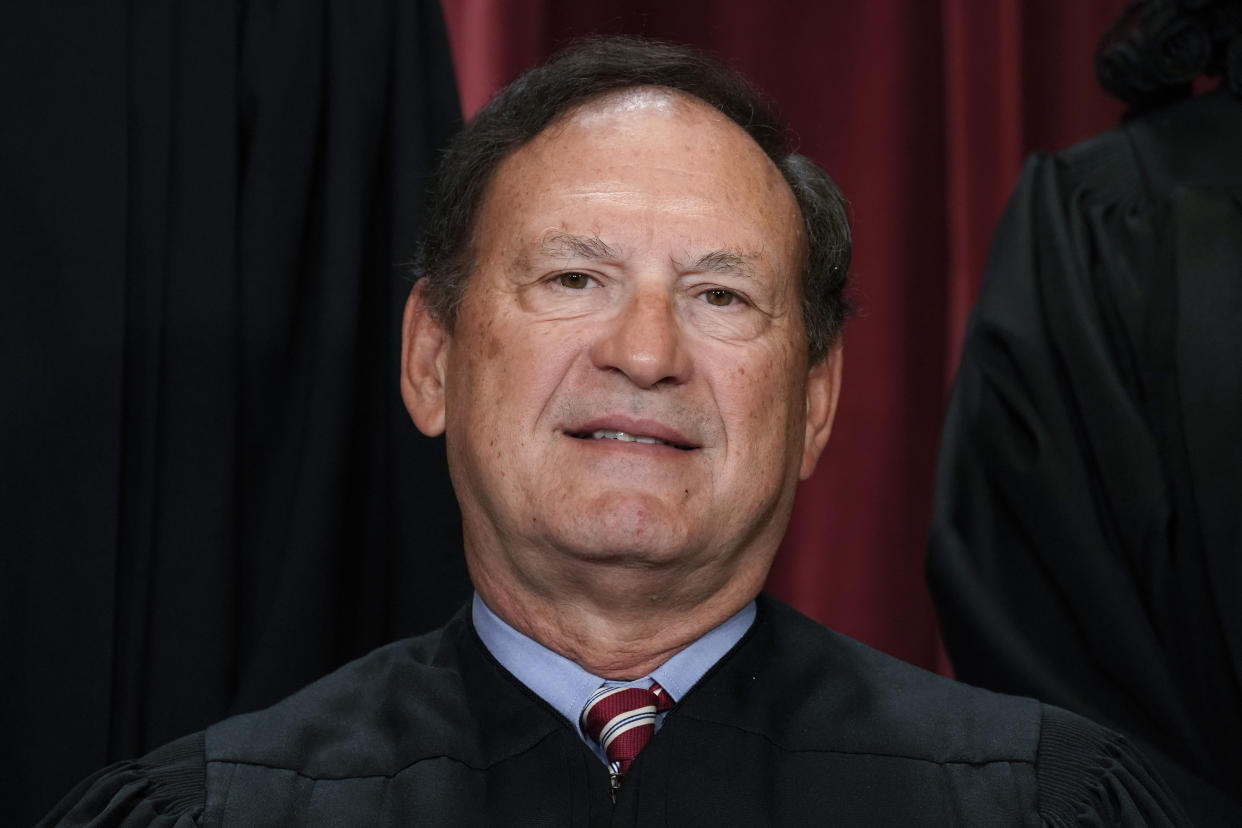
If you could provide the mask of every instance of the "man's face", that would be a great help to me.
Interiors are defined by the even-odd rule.
[[[463,510],[468,559],[475,581],[517,577],[536,590],[584,564],[659,569],[701,578],[705,589],[746,572],[761,582],[785,528],[797,479],[810,473],[828,432],[820,409],[835,402],[835,361],[809,369],[799,307],[800,219],[794,198],[774,165],[739,127],[700,101],[660,90],[636,89],[595,102],[554,124],[501,164],[476,224],[476,263],[452,333],[435,352],[451,475]],[[439,419],[418,421],[425,431],[436,432]],[[815,422],[808,427],[808,392]]]

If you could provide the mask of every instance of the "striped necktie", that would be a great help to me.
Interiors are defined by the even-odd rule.
[[[653,683],[649,689],[601,686],[586,702],[580,718],[580,723],[584,732],[602,747],[610,763],[614,801],[622,777],[629,769],[636,756],[648,743],[654,734],[657,714],[672,708],[674,701],[658,684]]]

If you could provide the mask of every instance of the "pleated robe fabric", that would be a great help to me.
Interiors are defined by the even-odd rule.
[[[1123,738],[1064,710],[963,685],[908,665],[824,628],[763,595],[748,635],[667,713],[662,727],[628,770],[613,803],[607,767],[586,747],[577,729],[497,664],[474,632],[467,607],[440,631],[378,649],[265,711],[239,716],[86,779],[63,799],[42,825],[79,826],[388,826],[545,825],[559,828],[785,826],[1167,826],[1188,824],[1168,790]]]
[[[1221,91],[1153,111],[1056,156],[1030,160],[996,235],[981,296],[971,318],[941,445],[927,572],[954,668],[965,681],[1062,705],[1128,734],[1145,748],[1200,825],[1242,825],[1242,101]]]
[[[440,443],[417,436],[397,396],[399,321],[409,283],[403,267],[418,235],[428,167],[460,119],[439,7],[430,0],[243,0],[133,0],[127,3],[41,2],[9,3],[0,18],[0,380],[0,665],[0,776],[7,824],[31,824],[80,776],[107,761],[131,757],[234,712],[262,707],[384,641],[434,627],[468,595],[457,516]]]

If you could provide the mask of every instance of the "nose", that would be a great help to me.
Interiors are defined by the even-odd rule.
[[[677,385],[689,378],[691,362],[673,298],[665,287],[650,285],[641,287],[625,300],[615,316],[602,326],[592,348],[591,356],[597,368],[618,371],[640,388],[649,389],[661,385]]]

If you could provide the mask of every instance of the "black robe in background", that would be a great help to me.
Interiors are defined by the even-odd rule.
[[[0,789],[5,824],[30,824],[85,773],[107,761],[133,756],[233,712],[265,706],[379,643],[437,626],[467,595],[456,506],[447,482],[442,443],[419,438],[397,397],[399,320],[408,285],[401,268],[417,238],[428,166],[460,119],[439,7],[430,0],[140,0],[87,3],[39,0],[7,5],[0,19],[0,650]]]
[[[1187,824],[1168,791],[1122,738],[1066,711],[965,686],[920,670],[826,629],[769,598],[760,597],[756,621],[745,637],[667,714],[663,726],[631,767],[613,806],[607,769],[583,743],[575,728],[495,662],[475,634],[466,607],[441,631],[381,648],[265,711],[233,718],[134,761],[103,770],[69,793],[47,820],[46,825],[145,826],[491,825],[604,826],[920,826],[1151,826]]]
[[[973,312],[942,441],[927,571],[953,665],[965,682],[1027,695],[1077,711],[1131,736],[1143,747],[1201,825],[1242,825],[1242,101],[1219,92],[1159,109],[1053,157],[1030,161],[996,236],[981,297]]]

